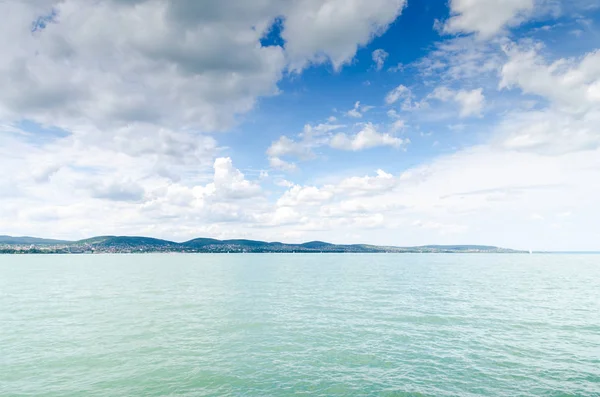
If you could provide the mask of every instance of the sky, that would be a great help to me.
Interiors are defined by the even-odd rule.
[[[428,244],[484,244],[532,250],[600,250],[600,3],[596,0],[268,0],[95,0],[2,0],[0,14],[7,16],[0,26],[0,232],[0,234],[76,239],[99,235],[140,235],[183,241],[197,237],[246,238],[294,243],[314,240],[406,246]]]

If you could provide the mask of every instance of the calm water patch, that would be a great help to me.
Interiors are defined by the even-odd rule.
[[[416,254],[202,255],[138,255],[0,256],[0,396],[289,396],[293,395],[328,396],[373,395],[394,396],[600,396],[600,255],[556,255]]]

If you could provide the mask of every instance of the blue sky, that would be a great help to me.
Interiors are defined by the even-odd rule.
[[[102,234],[143,235],[179,240],[201,236],[221,238],[249,238],[295,242],[313,240],[402,245],[433,244],[488,244],[527,249],[598,250],[599,237],[600,163],[600,6],[596,1],[520,0],[439,1],[367,0],[234,1],[222,3],[106,0],[85,4],[71,0],[3,1],[0,9],[12,18],[0,30],[8,38],[0,47],[0,163],[5,171],[0,177],[0,234],[79,238]]]

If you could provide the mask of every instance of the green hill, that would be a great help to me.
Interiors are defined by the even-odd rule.
[[[154,238],[133,236],[120,236],[116,237],[110,237],[93,244],[96,246],[109,247],[129,246],[134,247],[159,247],[178,246],[179,244],[171,241],[158,239]]]
[[[7,247],[5,251],[10,252],[15,250],[11,246],[35,246],[31,251],[56,252],[56,253],[99,252],[117,253],[122,252],[213,252],[284,253],[288,252],[341,253],[375,253],[379,252],[400,253],[509,253],[518,251],[491,246],[477,245],[430,245],[414,247],[380,246],[362,244],[342,245],[333,244],[321,241],[312,241],[299,244],[291,244],[243,239],[237,239],[221,240],[209,238],[198,238],[181,243],[155,238],[140,236],[99,236],[76,241],[55,240],[31,237],[22,237],[0,236],[0,245]],[[18,252],[26,251],[29,247],[25,250],[21,247]]]

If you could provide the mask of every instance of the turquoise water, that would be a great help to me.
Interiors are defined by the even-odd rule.
[[[0,396],[288,396],[300,394],[311,396],[600,396],[600,255],[434,255],[273,254],[219,255],[194,255],[0,256]]]

